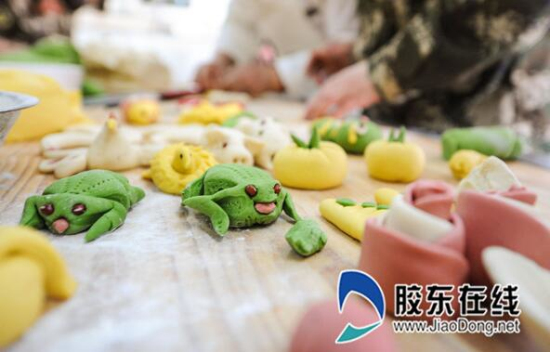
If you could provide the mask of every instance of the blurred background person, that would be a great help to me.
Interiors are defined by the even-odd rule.
[[[100,0],[5,0],[0,3],[0,36],[4,43],[4,47],[7,48],[9,42],[18,42],[31,44],[44,37],[56,34],[69,35],[71,24],[71,19],[72,13],[82,6],[88,4],[100,7],[104,1]]]
[[[311,55],[311,50],[330,43],[337,45],[351,46],[357,35],[358,25],[356,17],[356,0],[232,0],[218,43],[215,58],[209,63],[199,68],[196,77],[196,81],[202,89],[221,89],[246,92],[255,95],[270,91],[283,92],[294,98],[306,98],[317,88],[316,82],[306,75],[306,67]]]
[[[359,37],[353,48],[330,45],[315,51],[308,65],[308,74],[318,81],[324,81],[323,86],[311,100],[306,113],[307,119],[328,115],[341,116],[357,108],[367,108],[366,113],[372,118],[388,123],[414,125],[440,131],[452,125],[492,124],[499,123],[498,103],[510,85],[509,77],[519,57],[547,35],[550,27],[550,0],[525,0],[520,2],[509,0],[448,1],[438,0],[425,1],[397,0],[393,1],[359,0],[357,9],[361,24]]]

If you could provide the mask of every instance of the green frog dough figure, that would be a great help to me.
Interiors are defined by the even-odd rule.
[[[92,241],[104,234],[117,228],[122,225],[130,208],[146,196],[142,189],[130,185],[127,178],[114,172],[103,170],[92,170],[61,179],[48,186],[40,196],[31,196],[26,200],[20,224],[40,229],[46,227],[53,233],[61,235],[71,235],[88,230],[85,238],[86,242]]]
[[[329,141],[339,144],[346,152],[353,154],[362,154],[366,148],[370,143],[383,137],[382,131],[377,124],[365,118],[341,121],[333,118],[324,118],[313,123],[312,128],[316,128],[322,140]]]
[[[295,210],[290,194],[274,179],[265,171],[255,167],[235,164],[221,164],[210,168],[199,178],[190,183],[183,191],[182,205],[192,208],[207,215],[210,219],[214,230],[221,236],[225,235],[230,227],[237,228],[249,227],[255,225],[265,225],[273,223],[280,215],[282,211],[292,218],[296,223],[286,235],[286,239],[294,250],[304,256],[308,256],[322,249],[326,242],[326,236],[313,220],[302,220]]]

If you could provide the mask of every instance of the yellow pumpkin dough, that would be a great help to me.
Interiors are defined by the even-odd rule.
[[[411,182],[420,177],[424,169],[425,163],[425,153],[418,145],[411,143],[405,142],[405,130],[402,128],[399,135],[395,137],[392,130],[388,141],[378,140],[369,144],[365,151],[365,160],[370,176],[376,179],[391,182],[402,182],[406,183]]]
[[[144,173],[143,177],[147,179],[151,179],[160,190],[166,193],[180,195],[185,186],[190,182],[201,176],[208,168],[217,164],[215,159],[212,154],[201,147],[197,146],[189,146],[182,144],[175,144],[167,147],[157,153],[151,162],[151,168]]]
[[[0,91],[3,90],[27,94],[39,98],[39,104],[22,112],[7,137],[6,142],[18,142],[38,139],[48,134],[60,131],[71,125],[91,122],[83,113],[81,107],[81,100],[79,92],[70,92],[63,90],[57,82],[51,78],[46,76],[18,70],[0,70]]]
[[[336,143],[330,142],[320,141],[316,128],[314,131],[308,146],[296,137],[292,136],[294,143],[287,146],[280,150],[275,156],[273,164],[273,170],[275,178],[279,180],[284,186],[301,189],[321,190],[336,187],[342,184],[347,174],[347,155],[343,148]]]
[[[29,228],[21,227],[8,227],[0,226],[0,347],[6,346],[24,333],[42,313],[47,298],[66,299],[72,296],[76,288],[76,283],[67,271],[64,261],[45,236]]]
[[[182,124],[192,124],[194,123],[207,125],[210,124],[221,124],[231,117],[234,116],[243,111],[242,105],[238,103],[228,103],[216,105],[212,104],[207,100],[202,100],[199,104],[188,110],[185,110],[179,117],[178,122]]]

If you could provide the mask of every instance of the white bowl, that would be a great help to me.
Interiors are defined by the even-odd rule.
[[[7,92],[0,91],[0,147],[2,144],[7,134],[15,122],[21,110],[36,105],[39,101],[37,98],[30,96],[17,93]]]

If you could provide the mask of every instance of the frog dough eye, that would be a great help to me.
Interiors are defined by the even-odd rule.
[[[76,215],[81,215],[86,212],[86,207],[84,204],[78,203],[80,204],[75,204],[72,208],[72,213]]]
[[[53,204],[50,203],[40,206],[39,210],[42,214],[47,216],[53,214],[55,210]]]
[[[253,197],[257,194],[257,188],[255,186],[251,185],[247,185],[245,188],[245,192],[246,192],[248,196]]]
[[[280,184],[275,184],[273,188],[274,192],[277,194],[279,194],[281,192],[281,188]]]

